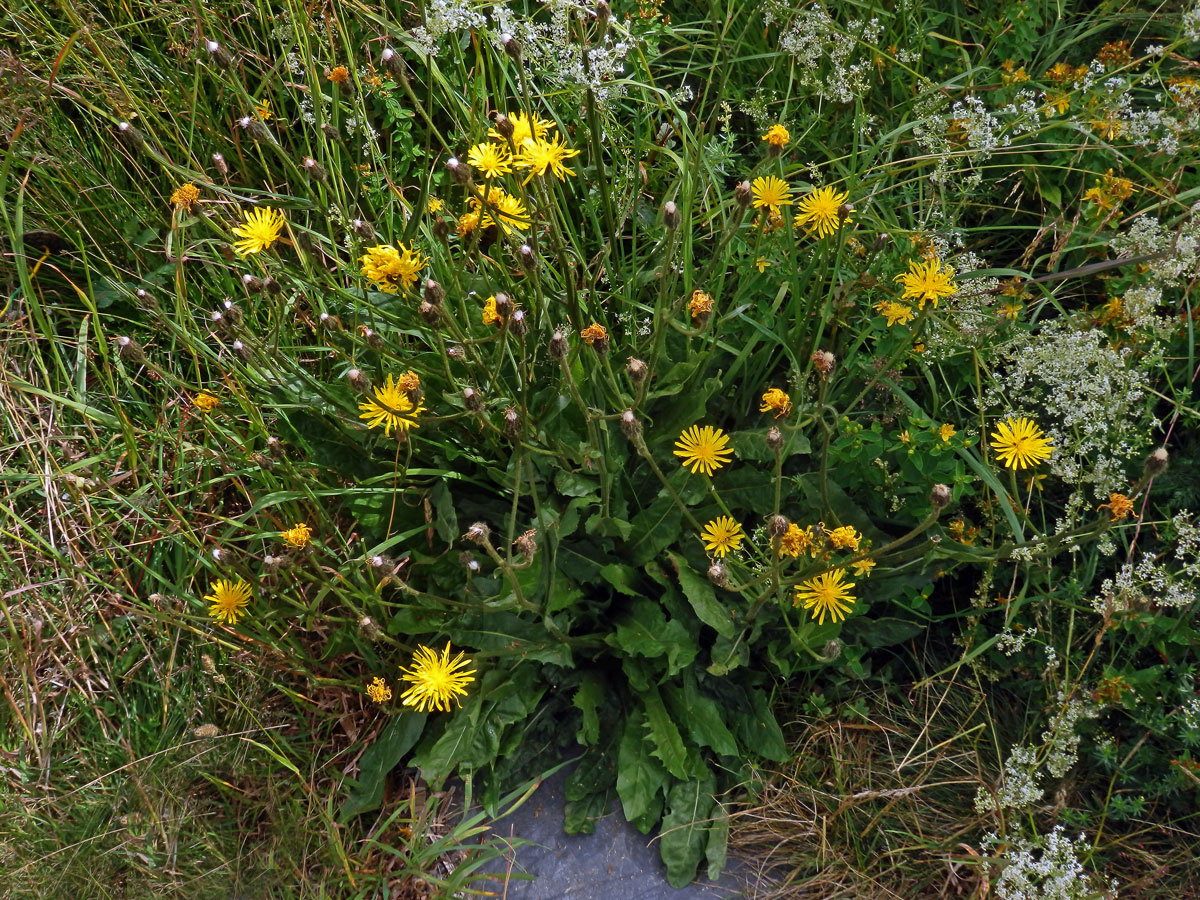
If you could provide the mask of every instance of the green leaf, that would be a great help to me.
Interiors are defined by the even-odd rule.
[[[612,537],[618,538],[623,541],[628,541],[632,528],[632,523],[619,518],[611,517],[592,516],[585,524],[585,531],[589,536]]]
[[[640,710],[636,710],[627,717],[618,754],[616,788],[626,819],[632,823],[644,823],[654,809],[660,792],[664,790],[668,776],[662,764],[651,755],[651,747],[645,736],[646,723],[644,713]],[[650,829],[638,827],[644,833]]]
[[[342,807],[340,817],[343,823],[360,814],[377,809],[382,801],[384,782],[387,775],[413,747],[423,732],[426,720],[426,714],[414,712],[404,712],[394,719],[362,754],[359,776]]]
[[[573,697],[572,704],[582,712],[582,724],[577,734],[577,741],[586,746],[595,744],[599,740],[600,727],[598,708],[604,698],[604,685],[600,677],[594,673],[589,672],[584,674],[581,682]]]
[[[629,559],[636,566],[641,566],[653,559],[678,537],[682,515],[679,507],[671,496],[664,491],[649,506],[634,517],[629,541],[631,545]]]
[[[560,469],[555,476],[555,486],[559,494],[570,497],[584,497],[595,494],[598,489],[598,481],[596,477],[583,475]]]
[[[600,571],[601,576],[620,592],[627,595],[637,597],[641,596],[641,592],[636,588],[635,581],[637,577],[637,571],[628,565],[614,564],[605,565]]]
[[[707,875],[710,880],[717,880],[726,865],[728,839],[730,828],[730,817],[720,808],[719,804],[714,804],[712,824],[709,826],[705,854],[707,862]]]
[[[435,514],[434,526],[439,537],[448,544],[452,544],[459,538],[460,530],[447,479],[439,479],[434,484],[431,496],[431,501]]]
[[[592,834],[595,829],[596,822],[608,812],[610,798],[607,792],[589,795],[580,801],[567,801],[564,808],[564,816],[563,829],[568,834]]]
[[[650,658],[656,658],[666,655],[668,660],[668,674],[672,675],[691,664],[699,652],[694,638],[679,621],[668,621],[660,603],[645,598],[634,599],[629,611],[616,619],[614,633],[607,638],[608,644],[617,646],[628,654]]]
[[[775,455],[766,442],[767,428],[759,430],[748,430],[729,433],[730,442],[738,459],[761,462],[774,462]],[[807,437],[798,431],[788,435],[782,451],[785,459],[794,454],[807,454],[811,452],[811,446]]]
[[[734,639],[718,636],[710,651],[710,664],[707,668],[708,673],[717,676],[724,676],[735,669],[748,664],[749,660],[749,648],[747,642],[739,637]]]
[[[735,723],[738,736],[744,748],[751,750],[759,756],[775,762],[783,762],[788,758],[787,748],[780,728],[772,712],[762,691],[751,688],[745,691],[749,709],[738,716]]]
[[[654,747],[650,752],[662,761],[670,773],[678,778],[686,778],[688,774],[687,767],[687,753],[677,726],[667,710],[657,687],[652,685],[641,697],[645,708],[648,731]]]
[[[705,852],[709,829],[706,822],[714,803],[715,779],[710,772],[704,779],[676,783],[668,793],[667,812],[663,820],[660,841],[660,852],[667,869],[667,881],[673,888],[686,887],[694,878],[700,861]]]
[[[668,553],[670,558],[676,568],[680,584],[684,594],[699,619],[725,637],[733,637],[735,626],[729,611],[717,599],[711,583],[691,569],[684,557],[675,553]]]
[[[726,725],[719,706],[713,699],[701,693],[695,677],[691,672],[686,672],[682,680],[682,687],[672,685],[666,689],[667,700],[677,720],[683,723],[692,741],[700,747],[707,747],[723,756],[736,756],[738,752],[736,740]]]

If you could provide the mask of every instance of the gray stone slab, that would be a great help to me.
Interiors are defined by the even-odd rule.
[[[701,872],[701,880],[679,890],[667,884],[665,869],[652,835],[643,835],[625,821],[617,805],[598,821],[592,835],[567,835],[563,829],[564,802],[563,787],[568,772],[560,772],[545,781],[517,811],[491,824],[492,837],[522,839],[531,842],[512,851],[512,876],[504,893],[506,900],[720,900],[744,896],[736,879],[727,872],[718,882],[708,882]],[[491,867],[491,872],[504,873],[504,867]],[[494,882],[488,888],[499,893],[501,889]]]

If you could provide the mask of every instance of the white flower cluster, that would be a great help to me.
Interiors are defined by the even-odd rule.
[[[1093,608],[1096,612],[1109,615],[1126,611],[1132,607],[1140,607],[1152,602],[1162,606],[1180,609],[1197,601],[1196,586],[1191,580],[1171,571],[1151,554],[1143,553],[1136,564],[1132,561],[1124,564],[1116,576],[1103,582],[1099,593],[1092,601]]]
[[[1011,657],[1023,649],[1027,641],[1036,636],[1038,629],[1034,627],[1020,631],[1015,631],[1010,627],[1005,627],[997,638],[996,648],[1007,656]]]
[[[975,801],[976,810],[982,814],[990,812],[997,806],[1002,809],[1024,809],[1039,801],[1045,793],[1040,784],[1041,774],[1038,767],[1036,750],[1032,747],[1019,745],[1013,748],[1005,762],[1002,783],[994,798],[982,787],[977,790]]]
[[[823,7],[815,6],[792,13],[793,5],[782,0],[775,0],[764,5],[764,21],[768,26],[777,21],[786,23],[779,37],[779,48],[794,57],[802,66],[801,83],[822,98],[839,103],[849,103],[869,90],[871,62],[864,49],[878,42],[884,30],[878,18],[866,20],[852,19],[843,27],[838,25]]]
[[[1195,521],[1195,517],[1188,510],[1182,509],[1172,519],[1172,525],[1176,533],[1176,539],[1175,558],[1182,563],[1182,573],[1189,577],[1200,577],[1200,530]]]
[[[962,100],[954,102],[950,111],[951,121],[964,131],[968,147],[977,151],[974,159],[982,161],[998,148],[1008,146],[1010,142],[1009,136],[1002,133],[1002,127],[999,120],[978,97],[971,95]]]
[[[1094,718],[1099,713],[1095,706],[1074,698],[1068,699],[1066,693],[1060,690],[1057,696],[1058,711],[1053,720],[1049,729],[1042,734],[1042,740],[1047,744],[1047,755],[1045,761],[1046,770],[1052,777],[1061,778],[1073,767],[1078,758],[1078,751],[1080,736],[1077,731],[1079,720],[1087,718]]]
[[[429,34],[435,41],[446,35],[466,30],[483,28],[486,24],[486,18],[476,7],[472,0],[431,0],[426,5],[426,28]]]
[[[1147,215],[1136,218],[1126,231],[1114,236],[1109,246],[1119,255],[1133,255],[1163,253],[1163,257],[1149,262],[1147,278],[1153,283],[1163,286],[1182,285],[1200,276],[1200,202],[1191,207],[1189,219],[1180,227],[1177,234],[1168,230],[1155,217]]]
[[[1182,20],[1182,34],[1192,41],[1200,42],[1200,2],[1195,2],[1183,13]]]
[[[1032,840],[1021,835],[1004,841],[1005,850],[999,860],[1003,868],[994,885],[998,897],[1002,900],[1083,900],[1097,896],[1079,857],[1088,851],[1087,843],[1083,835],[1074,840],[1067,835],[1061,826],[1055,826],[1048,834],[1035,836]],[[1001,839],[995,835],[989,835],[984,845],[1001,846]]]
[[[1146,414],[1148,375],[1130,361],[1128,347],[1118,351],[1109,345],[1106,335],[1099,329],[1080,330],[1060,318],[1049,323],[1038,332],[1018,335],[1001,353],[1001,373],[985,394],[984,405],[992,409],[1010,409],[1012,398],[1019,398],[1022,406],[1036,411],[1032,416],[1045,431],[1055,449],[1050,461],[1052,472],[1070,484],[1091,484],[1097,499],[1127,487],[1126,467],[1148,443],[1151,425]]]

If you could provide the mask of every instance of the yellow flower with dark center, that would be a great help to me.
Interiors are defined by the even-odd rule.
[[[905,325],[915,317],[915,312],[910,306],[889,300],[882,300],[874,306],[886,319],[887,326],[891,327],[897,324]]]
[[[821,525],[834,549],[848,549],[858,552],[861,536],[853,526],[842,526],[832,530],[826,529]]]
[[[424,713],[430,710],[449,711],[452,704],[461,705],[460,697],[467,695],[466,686],[474,681],[475,670],[465,668],[472,664],[461,651],[451,660],[450,655],[451,646],[448,641],[442,655],[420,644],[414,655],[411,669],[401,667],[402,679],[412,684],[401,696],[402,703]]]
[[[1025,417],[1010,419],[999,424],[996,431],[992,434],[991,446],[995,449],[997,456],[1007,467],[1014,469],[1022,469],[1039,464],[1050,458],[1053,447],[1038,426],[1031,420]]]
[[[370,700],[376,703],[382,704],[392,698],[392,690],[381,677],[375,676],[366,688],[366,692]]]
[[[205,391],[202,391],[193,398],[193,404],[204,413],[209,413],[219,405],[220,401],[217,397]]]
[[[838,192],[827,186],[812,191],[796,204],[797,213],[794,219],[795,226],[806,228],[820,238],[836,233],[843,221],[841,209],[848,199],[848,192]],[[846,215],[844,221],[850,221],[850,216]]]
[[[177,208],[186,210],[190,212],[200,196],[200,191],[193,182],[187,182],[174,190],[170,198],[170,202]]]
[[[778,388],[769,388],[762,396],[762,405],[759,412],[774,412],[776,419],[785,416],[791,410],[792,404],[786,392]]]
[[[700,290],[694,290],[688,305],[689,312],[693,319],[710,314],[713,308],[713,298],[707,292]]]
[[[478,229],[480,225],[480,214],[476,212],[468,212],[461,215],[457,221],[457,231],[460,236],[465,236]]]
[[[541,120],[534,117],[528,117],[519,112],[505,113],[513,127],[512,141],[514,146],[518,148],[522,147],[527,140],[540,139],[545,135],[548,129],[554,126],[554,122],[547,120]],[[503,143],[507,143],[507,139],[493,128],[489,130],[488,136]]]
[[[807,551],[815,555],[816,551],[816,541],[812,526],[800,527],[794,523],[789,523],[788,529],[780,539],[779,553],[794,558]]]
[[[939,432],[942,442],[949,442],[951,438],[955,435],[956,430],[952,424],[947,423],[940,426]]]
[[[728,438],[722,430],[707,425],[702,427],[694,425],[684,431],[675,443],[674,455],[682,458],[682,466],[690,467],[692,474],[700,470],[710,476],[718,469],[730,462],[734,453],[728,446]]]
[[[793,199],[790,193],[790,187],[784,180],[776,176],[760,176],[752,182],[753,207],[758,208],[765,208],[774,213],[779,213],[781,206],[792,205]]]
[[[240,579],[236,582],[219,578],[211,588],[211,592],[202,599],[211,605],[207,613],[211,618],[231,624],[235,624],[249,602],[251,594],[249,585]]]
[[[396,429],[399,435],[411,428],[419,427],[416,419],[419,414],[425,411],[423,404],[414,406],[407,393],[389,373],[385,384],[374,388],[374,397],[359,404],[360,419],[367,420],[367,427],[372,429],[382,424],[385,428],[385,435],[390,436],[392,428]]]
[[[868,557],[851,562],[850,565],[854,570],[856,576],[865,577],[869,577],[871,570],[876,566],[876,562],[872,559]]]
[[[242,239],[233,243],[233,250],[243,257],[268,249],[279,237],[285,223],[284,218],[280,212],[270,207],[264,207],[242,212],[246,223],[232,228],[233,234]]]
[[[281,537],[287,544],[298,549],[304,548],[309,542],[313,533],[311,528],[304,523],[297,523],[294,527],[285,531],[281,532]]]
[[[496,178],[512,171],[512,158],[506,145],[494,143],[479,143],[470,148],[468,155],[468,163],[483,174],[487,178]]]
[[[851,612],[855,598],[851,593],[855,583],[845,580],[845,569],[839,568],[802,582],[796,589],[794,597],[794,605],[801,606],[817,619],[818,625],[822,625],[827,614],[833,623],[844,620],[847,613]]]
[[[787,129],[781,123],[770,126],[761,139],[768,142],[772,147],[783,148],[790,142],[790,135]]]
[[[484,325],[500,324],[502,320],[498,313],[497,308],[496,299],[494,295],[486,299],[482,314],[482,320]]]
[[[419,250],[409,248],[402,243],[397,246],[389,245],[377,245],[367,249],[365,254],[360,258],[362,275],[384,293],[397,293],[401,287],[408,290],[417,280],[418,273],[429,263],[428,257],[423,256]]]
[[[944,268],[942,262],[935,257],[924,262],[909,261],[909,272],[895,276],[895,280],[902,283],[904,287],[901,298],[906,299],[912,298],[917,299],[919,308],[923,309],[927,300],[936,308],[941,297],[948,297],[958,291],[959,287],[953,280],[954,271],[948,267]]]
[[[575,172],[564,165],[565,160],[579,155],[579,151],[567,147],[561,135],[557,134],[548,138],[537,138],[520,145],[520,152],[513,164],[518,168],[531,170],[523,183],[527,183],[535,175],[543,175],[550,171],[561,181],[565,181],[567,175],[574,176]]]
[[[597,323],[593,323],[580,331],[580,336],[587,344],[591,345],[598,341],[603,342],[608,341],[608,334],[605,328],[601,325]]]
[[[1108,508],[1112,521],[1117,521],[1125,518],[1131,514],[1134,508],[1133,500],[1121,493],[1111,493],[1109,503],[1100,505],[1097,509],[1103,509]]]
[[[707,523],[700,535],[700,539],[705,543],[705,549],[717,557],[723,557],[729,552],[738,550],[744,537],[741,526],[731,516],[722,516]]]

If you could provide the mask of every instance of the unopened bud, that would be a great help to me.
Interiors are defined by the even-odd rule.
[[[516,309],[512,313],[509,319],[508,325],[510,332],[519,338],[524,337],[528,331],[528,324],[526,315],[524,309]]]
[[[231,346],[232,351],[241,361],[246,362],[251,358],[251,353],[248,347],[240,339],[236,339]]]
[[[604,0],[598,0],[595,5],[594,10],[598,25],[602,31],[611,17],[611,8],[609,3]]]
[[[322,311],[318,318],[319,325],[323,328],[333,331],[340,331],[343,327],[339,317]]]
[[[242,312],[240,307],[236,306],[231,299],[227,298],[222,303],[223,311],[233,325],[240,325],[242,318]]]
[[[229,555],[219,547],[214,547],[211,551],[211,558],[218,563],[224,563],[229,561]]]
[[[446,348],[447,357],[455,361],[463,361],[465,358],[465,352],[461,345],[453,345]]]
[[[840,639],[835,638],[826,642],[821,655],[823,660],[827,662],[832,662],[841,656],[844,644]]]
[[[258,118],[250,116],[244,116],[238,120],[239,127],[252,139],[257,142],[266,142],[270,140],[270,134],[264,125]]]
[[[714,562],[708,569],[707,576],[711,583],[717,586],[723,587],[727,585],[728,581],[728,575],[726,567],[720,562]]]
[[[423,289],[424,298],[430,302],[436,304],[441,303],[445,296],[445,291],[438,282],[431,278],[427,278],[424,282]]]
[[[470,574],[478,574],[481,568],[479,562],[470,551],[463,551],[459,556],[459,560]]]
[[[268,555],[263,556],[263,567],[266,572],[271,573],[275,572],[282,568],[284,563],[284,558],[281,556]]]
[[[456,157],[450,157],[445,164],[450,173],[452,180],[456,183],[462,185],[466,185],[470,183],[472,179],[470,168]]]
[[[357,218],[352,221],[352,227],[356,235],[366,241],[372,241],[375,237],[375,231],[369,222],[360,218]]]
[[[406,80],[403,62],[399,54],[392,47],[386,47],[382,52],[380,57],[381,63],[388,72],[399,80]]]
[[[494,118],[494,125],[496,132],[502,136],[507,141],[511,141],[515,132],[515,128],[512,122],[507,116],[502,113],[497,113]]]
[[[648,372],[648,367],[641,359],[630,357],[626,370],[632,382],[639,384],[645,379]]]
[[[485,523],[480,521],[471,525],[463,536],[463,539],[481,544],[488,540],[490,533],[490,527]]]
[[[631,407],[622,412],[620,419],[620,426],[625,435],[631,440],[635,440],[642,434],[642,427]]]
[[[839,223],[843,223],[854,213],[854,207],[848,204],[841,204],[837,211],[839,219]]]
[[[119,138],[129,147],[134,150],[140,151],[144,147],[145,141],[144,137],[140,131],[127,121],[121,121],[117,127],[117,133]]]
[[[418,311],[424,321],[432,327],[437,327],[440,325],[442,316],[442,307],[427,300],[422,300],[418,307]]]
[[[768,447],[772,452],[779,453],[783,446],[783,437],[779,428],[773,425],[768,431],[765,440]]]
[[[663,207],[663,221],[667,228],[672,230],[678,228],[681,222],[681,215],[678,210],[676,204],[672,201],[667,201]]]
[[[535,554],[537,549],[536,536],[536,529],[530,529],[525,532],[514,541],[514,546],[521,555],[528,559],[532,559]]]
[[[358,628],[360,636],[369,641],[376,641],[381,637],[382,632],[378,625],[372,617],[364,614],[358,621]]]
[[[278,437],[271,435],[266,439],[266,447],[268,452],[277,457],[283,455],[283,443]]]
[[[548,348],[550,353],[554,358],[561,359],[565,358],[568,352],[568,345],[565,337],[561,330],[555,330],[552,335]]]
[[[230,323],[222,311],[218,310],[214,310],[210,315],[210,323],[215,330],[224,331],[230,327]]]
[[[218,153],[213,153],[211,156],[211,160],[214,168],[220,176],[228,176],[229,172],[229,168],[222,154]]]
[[[119,336],[114,340],[119,354],[125,360],[136,363],[141,364],[147,361],[143,350],[136,340],[127,336]]]
[[[481,411],[484,407],[484,402],[481,394],[473,388],[469,387],[463,389],[463,398],[465,407],[469,410],[476,412]]]
[[[818,372],[824,377],[828,376],[833,370],[836,361],[835,357],[831,352],[823,350],[817,350],[812,354],[811,359]]]
[[[876,238],[872,245],[872,251],[877,253],[887,246],[890,241],[890,235],[885,232],[881,232]]]
[[[232,55],[226,50],[221,45],[218,41],[212,40],[206,41],[206,49],[213,64],[222,69],[228,68],[232,65],[233,61]]]
[[[263,280],[252,274],[247,273],[242,276],[243,286],[248,293],[253,294],[259,293],[263,290],[264,286]]]
[[[303,159],[301,166],[308,176],[321,183],[327,183],[328,179],[328,175],[326,169],[314,159],[306,155]]]
[[[947,484],[938,483],[933,486],[930,495],[930,502],[934,509],[941,509],[947,506],[950,502],[952,498],[952,490]]]
[[[273,295],[278,295],[282,293],[283,288],[280,282],[272,276],[268,276],[263,279],[263,286],[266,291]]]
[[[773,538],[779,538],[783,536],[788,532],[790,524],[789,520],[784,515],[772,515],[768,521],[768,533]]]
[[[501,319],[507,321],[513,310],[513,303],[506,293],[498,292],[494,297],[496,313],[500,316]]]
[[[531,272],[535,269],[537,264],[536,255],[531,245],[527,244],[522,244],[519,249],[519,253],[521,265],[527,272]]]
[[[396,570],[396,566],[388,557],[381,555],[377,555],[370,557],[367,561],[367,565],[381,577],[386,578],[394,574]]]
[[[739,184],[735,190],[735,198],[738,206],[744,209],[749,206],[752,200],[752,188],[749,181],[744,181]]]
[[[504,413],[505,425],[505,434],[511,439],[516,440],[521,435],[521,426],[519,412],[513,407],[507,407]]]
[[[336,140],[340,138],[340,135],[336,127],[330,123],[327,122],[322,124],[321,130],[327,139],[332,140]]]
[[[371,349],[379,351],[384,348],[384,341],[382,337],[367,326],[360,326],[360,331],[361,335]]]
[[[444,243],[448,242],[448,238],[450,233],[450,226],[446,219],[439,216],[433,221],[432,230],[436,238]]]
[[[346,374],[347,380],[354,389],[364,394],[368,393],[370,389],[370,381],[367,375],[357,368],[351,368]]]
[[[521,46],[511,34],[503,33],[500,39],[504,50],[514,61],[519,61],[521,54]]]
[[[1144,473],[1145,477],[1150,478],[1156,477],[1167,470],[1169,459],[1169,454],[1165,447],[1160,447],[1147,456],[1144,465]]]

